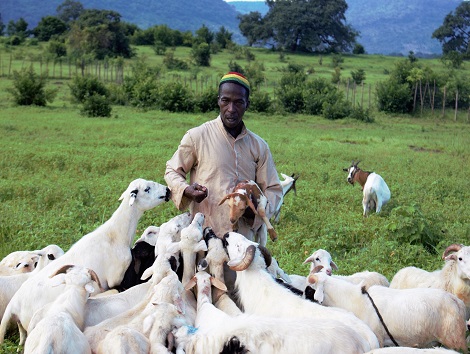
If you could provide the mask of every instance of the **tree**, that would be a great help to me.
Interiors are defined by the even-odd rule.
[[[50,16],[45,16],[47,17],[42,17],[36,28],[33,31],[34,36],[40,41],[50,41],[51,37],[63,34],[67,29],[65,22],[56,17]]]
[[[4,34],[4,30],[6,26],[5,25],[2,19],[1,12],[0,15],[0,36],[3,36]]]
[[[211,44],[213,42],[214,38],[214,33],[207,27],[203,24],[195,33],[196,35],[195,40],[198,44],[203,43]]]
[[[28,24],[22,17],[16,21],[10,20],[8,23],[7,30],[7,34],[10,36],[15,36],[15,35],[20,37],[23,39],[27,37],[28,35],[27,26],[28,28]]]
[[[292,51],[323,52],[350,51],[358,33],[345,23],[345,13],[347,9],[346,0],[267,0],[266,2],[269,8],[268,12],[262,21],[254,22],[256,16],[251,17],[251,23],[245,16],[243,24],[245,30],[251,25],[255,34],[250,34],[251,40],[266,42],[272,39],[279,48]]]
[[[239,28],[242,34],[247,40],[249,46],[253,46],[255,44],[261,44],[266,43],[267,39],[272,38],[272,34],[269,30],[265,24],[265,21],[260,12],[251,12],[245,15],[238,15],[239,22]]]
[[[13,71],[13,87],[6,89],[12,95],[14,100],[17,105],[30,105],[45,106],[47,102],[52,102],[56,95],[58,89],[46,89],[47,77],[46,72],[40,75],[36,74],[31,66],[28,68],[24,68],[20,71]]]
[[[76,56],[90,55],[98,59],[102,59],[106,57],[113,57],[120,56],[128,58],[134,55],[129,43],[129,39],[125,33],[126,28],[120,21],[121,15],[115,11],[105,10],[88,9],[83,11],[79,18],[73,22],[68,38],[68,44],[72,50],[72,54]]]
[[[232,37],[233,33],[229,32],[224,26],[221,26],[218,32],[215,33],[215,41],[219,44],[221,48],[226,48],[228,44],[232,42]]]
[[[72,22],[79,18],[84,9],[83,5],[78,1],[69,0],[65,0],[63,3],[58,6],[56,10],[58,18],[64,22],[69,25]]]
[[[443,24],[433,32],[432,37],[438,39],[442,45],[442,50],[444,54],[454,51],[467,55],[470,54],[469,42],[470,36],[470,2],[462,1],[460,5],[456,8],[454,12],[449,13],[444,19]]]
[[[194,43],[191,52],[191,56],[197,66],[210,66],[210,62],[211,56],[210,51],[210,47],[208,43],[196,43],[198,42]]]

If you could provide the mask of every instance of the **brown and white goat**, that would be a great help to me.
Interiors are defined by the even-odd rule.
[[[266,225],[270,237],[273,242],[277,239],[277,234],[269,220],[266,214],[267,199],[255,181],[251,180],[244,180],[236,185],[232,193],[228,194],[220,201],[219,205],[223,204],[227,199],[229,202],[229,209],[230,207],[229,215],[231,224],[234,231],[238,230],[238,220],[243,216],[253,222],[254,218],[247,217],[245,213],[248,208],[252,210],[254,214],[260,216]]]
[[[357,166],[360,161],[354,162],[354,160],[349,168],[343,170],[348,172],[347,181],[354,186],[354,182],[358,182],[361,186],[363,191],[363,216],[367,216],[370,210],[375,209],[377,214],[380,212],[382,207],[390,200],[391,194],[387,185],[382,177],[374,172],[363,171]]]

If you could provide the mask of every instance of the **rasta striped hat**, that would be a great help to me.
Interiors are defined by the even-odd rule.
[[[225,75],[224,75],[220,81],[219,86],[220,88],[220,85],[226,82],[230,82],[238,84],[244,87],[248,92],[249,94],[250,90],[250,86],[249,82],[245,76],[240,73],[236,72],[229,72]]]

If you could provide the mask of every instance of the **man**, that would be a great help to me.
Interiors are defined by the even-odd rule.
[[[282,197],[282,189],[270,149],[264,140],[246,128],[242,118],[249,105],[250,86],[246,77],[239,73],[230,72],[221,78],[219,85],[218,102],[220,113],[217,118],[190,130],[184,135],[178,148],[166,165],[165,180],[172,192],[172,199],[178,209],[184,211],[188,206],[193,216],[198,212],[205,214],[205,226],[210,226],[219,238],[227,232],[232,230],[227,205],[218,205],[224,196],[231,192],[238,182],[245,180],[253,180],[258,184],[268,200],[266,215],[271,217]],[[253,215],[240,218],[238,231],[253,241],[256,233],[265,226],[261,218]],[[189,183],[185,180],[189,172]]]

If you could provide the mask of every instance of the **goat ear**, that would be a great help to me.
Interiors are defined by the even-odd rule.
[[[173,254],[174,254],[180,251],[181,249],[181,247],[180,242],[173,242],[168,245],[167,246],[166,253]]]
[[[129,206],[132,206],[137,197],[138,191],[138,189],[134,189],[136,190],[132,190],[130,193]]]
[[[207,246],[204,240],[200,240],[202,241],[199,241],[194,250],[194,252],[204,251],[205,253],[208,249],[207,250]]]
[[[50,285],[53,287],[59,286],[60,285],[65,284],[65,274],[63,273],[61,273],[54,276],[50,279]]]
[[[223,282],[212,276],[210,277],[211,283],[212,285],[217,288],[221,290],[226,292],[227,290],[226,286]]]
[[[141,280],[146,280],[152,276],[154,272],[152,268],[153,267],[150,267],[146,269],[143,273],[141,277]]]
[[[197,283],[197,279],[194,275],[190,280],[185,286],[185,290],[189,290],[194,287]]]
[[[332,269],[337,270],[339,269],[337,265],[336,265],[334,261],[332,261],[331,260],[330,265],[332,268]]]
[[[349,169],[347,168],[343,168],[343,171],[348,172]]]
[[[155,315],[154,313],[145,317],[145,318],[142,324],[142,327],[144,334],[150,332],[151,329],[155,321]]]
[[[251,208],[255,215],[258,215],[258,213],[253,203],[249,197],[247,196],[245,196],[246,200],[247,203],[250,208]]]
[[[303,263],[303,264],[310,263],[314,261],[314,256],[312,255],[310,256],[306,259],[305,260]]]
[[[95,292],[95,289],[91,283],[87,283],[85,286],[85,290],[89,293],[90,293],[90,294]]]
[[[444,260],[447,261],[452,260],[457,261],[457,257],[455,253],[453,254],[451,254],[445,257]]]

